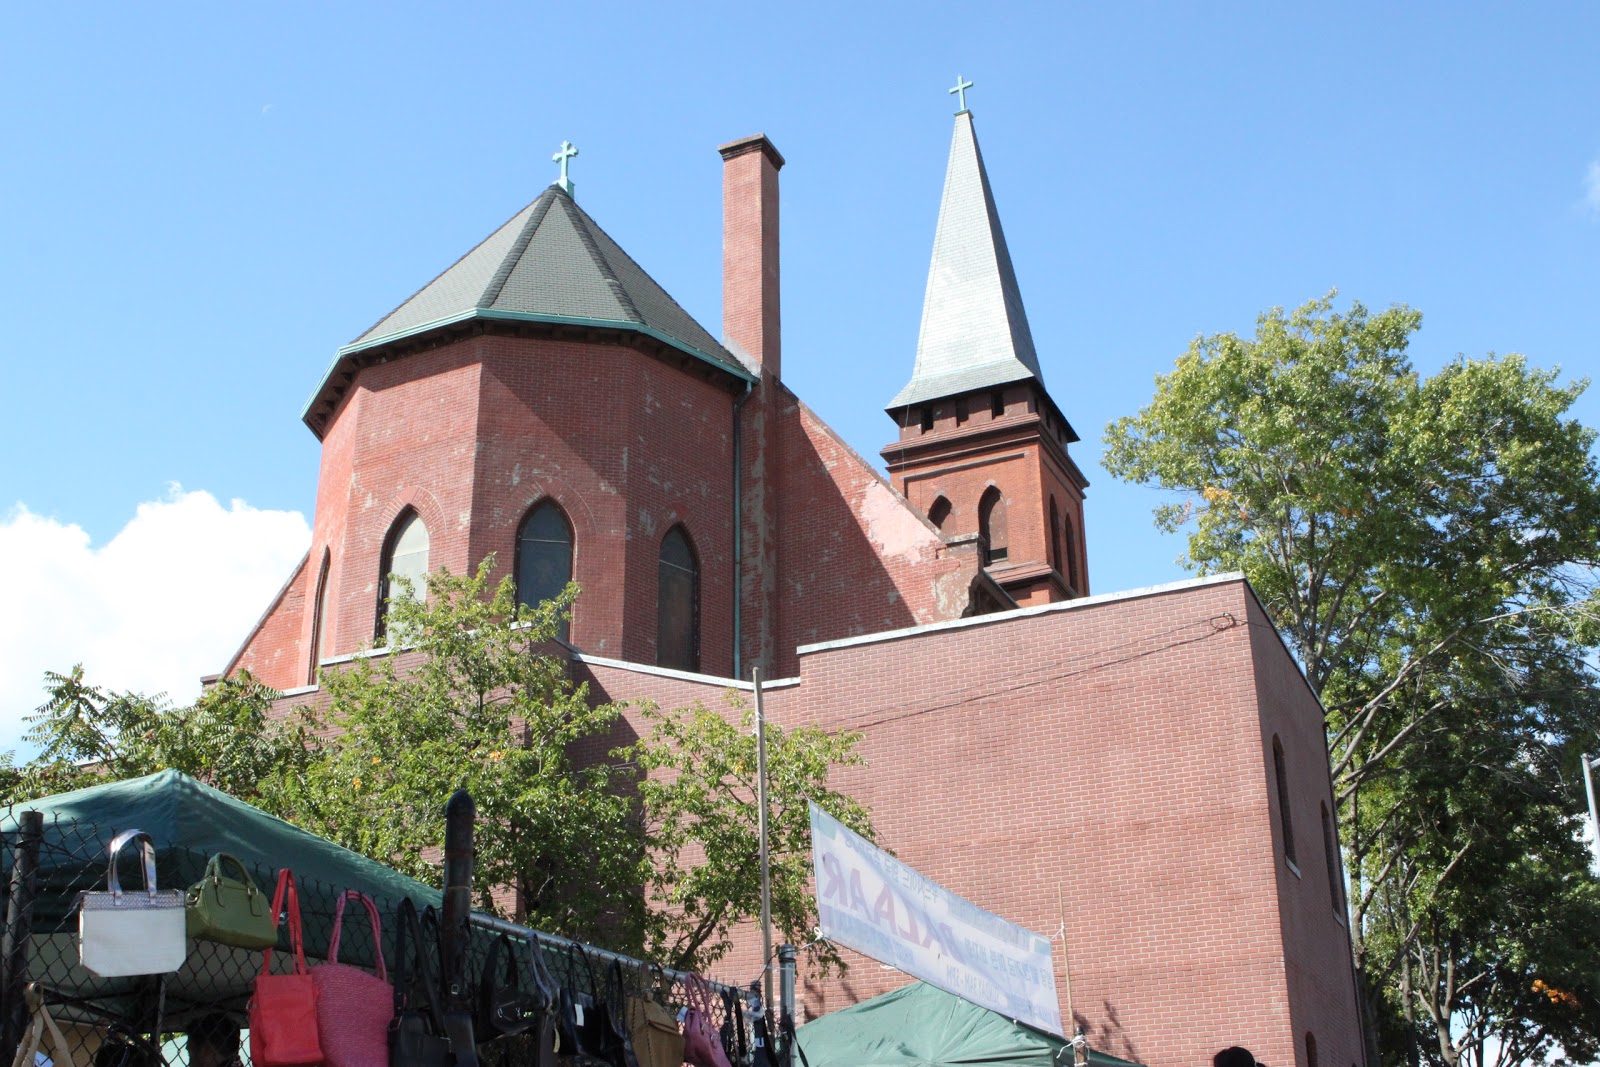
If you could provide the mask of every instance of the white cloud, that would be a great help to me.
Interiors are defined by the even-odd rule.
[[[1595,160],[1589,164],[1584,181],[1584,205],[1592,217],[1600,218],[1600,160]]]
[[[139,505],[134,517],[106,544],[94,547],[83,528],[34,514],[21,504],[0,519],[0,557],[8,566],[4,612],[0,618],[0,750],[16,746],[24,729],[22,719],[44,700],[42,681],[45,670],[64,672],[82,661],[89,682],[114,690],[165,693],[175,702],[186,703],[198,696],[200,676],[220,672],[305,551],[311,535],[305,519],[299,512],[257,510],[236,499],[226,509],[206,491],[186,492],[174,484],[165,498]]]

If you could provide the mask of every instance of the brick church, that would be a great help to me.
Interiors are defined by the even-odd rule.
[[[1235,575],[1089,595],[1083,474],[1069,453],[1078,436],[1047,388],[969,110],[957,113],[915,355],[906,337],[907,384],[886,405],[893,431],[880,470],[845,444],[782,380],[778,148],[761,134],[723,145],[723,319],[719,340],[667,294],[576,201],[567,175],[337,354],[302,416],[322,446],[312,546],[225,671],[249,670],[295,703],[318,701],[317,668],[383,645],[389,574],[467,573],[490,552],[531,603],[576,580],[583,588],[566,633],[572,670],[602,698],[715,706],[762,668],[769,717],[863,730],[866,766],[841,771],[835,784],[869,806],[882,841],[903,860],[984,908],[1054,939],[1063,1013],[1085,1027],[1093,1047],[1156,1067],[1200,1067],[1219,1049],[1243,1044],[1272,1067],[1354,1067],[1363,1060],[1321,709],[1247,584]],[[904,984],[907,977],[858,956],[845,976],[805,982],[804,1013],[813,1016]],[[758,944],[727,961],[726,974],[746,980],[760,969]]]

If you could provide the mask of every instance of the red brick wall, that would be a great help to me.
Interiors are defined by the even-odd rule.
[[[778,499],[777,574],[772,603],[778,619],[776,653],[770,676],[792,674],[798,665],[793,652],[800,645],[961,617],[969,602],[969,586],[977,575],[976,558],[951,554],[937,531],[867,463],[788,390],[779,385],[778,427],[781,463],[777,464],[774,491]]]
[[[287,688],[300,683],[290,680],[301,657],[300,628],[305,615],[305,573],[311,569],[308,557],[302,559],[276,598],[223,673],[232,674],[245,669],[259,680],[275,688]]]
[[[1332,880],[1323,835],[1321,811],[1336,812],[1328,770],[1328,758],[1322,712],[1253,595],[1247,604],[1258,692],[1261,698],[1261,745],[1264,780],[1271,796],[1274,867],[1282,907],[1280,916],[1297,1062],[1305,1064],[1306,1033],[1315,1035],[1321,1067],[1342,1067],[1362,1063],[1362,1051],[1350,1041],[1359,1029],[1347,912],[1342,902],[1343,879],[1336,848]],[[1277,736],[1284,753],[1296,847],[1297,870],[1283,859],[1281,814],[1277,806],[1272,743]]]
[[[1309,697],[1282,648],[1254,642],[1253,600],[1242,582],[1225,582],[1135,599],[1083,604],[1032,616],[998,616],[943,632],[809,653],[802,658],[801,686],[774,692],[767,705],[778,722],[816,721],[864,730],[867,767],[841,773],[838,785],[870,806],[884,844],[922,872],[1014,922],[1048,934],[1065,928],[1075,1012],[1098,1048],[1158,1067],[1192,1067],[1226,1045],[1243,1044],[1272,1064],[1303,1063],[1303,1030],[1315,1030],[1324,1065],[1359,1060],[1347,948],[1339,955],[1339,928],[1325,907],[1302,917],[1276,857],[1256,662],[1273,682],[1272,699],[1302,715]],[[846,977],[805,983],[809,1013],[833,1009],[903,984],[907,977],[858,956]],[[1297,802],[1312,811],[1328,785],[1312,754],[1295,783]],[[747,981],[759,965],[746,948],[719,970]],[[1295,977],[1310,970],[1325,976],[1314,984]],[[1065,994],[1058,940],[1058,984]]]

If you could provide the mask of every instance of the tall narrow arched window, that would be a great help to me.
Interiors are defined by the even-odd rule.
[[[388,636],[392,599],[406,587],[394,580],[401,577],[409,583],[409,595],[414,598],[425,597],[428,570],[429,536],[426,526],[415,511],[406,509],[396,521],[386,540],[381,560],[375,641],[382,645]]]
[[[928,510],[928,518],[934,525],[942,530],[952,511],[952,506],[949,500],[941,495],[936,498]]]
[[[1060,518],[1057,504],[1055,499],[1052,495],[1049,502],[1049,561],[1052,567],[1060,573],[1064,574],[1065,568],[1063,561]]]
[[[1290,804],[1290,793],[1282,745],[1277,736],[1272,741],[1274,770],[1285,858],[1298,869]]]
[[[1080,580],[1078,548],[1070,515],[1062,520],[1060,549],[1065,561],[1064,573],[1075,594],[1082,596],[1085,591]]]
[[[530,511],[519,527],[516,548],[516,582],[518,603],[532,607],[559,595],[571,580],[573,571],[573,536],[571,527],[561,508],[553,501],[547,499]],[[569,638],[569,621],[564,619],[560,625],[559,636],[563,641]]]
[[[1343,889],[1342,873],[1334,825],[1326,804],[1321,804],[1321,821],[1332,908],[1336,916],[1343,921],[1346,911]]]
[[[314,595],[314,611],[310,644],[311,651],[306,680],[306,684],[315,684],[320,663],[325,658],[326,638],[328,625],[330,554],[326,548],[323,554]]]
[[[981,497],[979,505],[979,531],[985,565],[1005,561],[1008,556],[1008,544],[1006,510],[1000,490],[992,485]]]
[[[1317,1042],[1312,1032],[1307,1031],[1305,1035],[1306,1055],[1306,1067],[1319,1067],[1319,1058]]]
[[[674,526],[661,541],[658,576],[657,666],[692,671],[699,671],[699,584],[698,565],[691,542],[681,526]]]

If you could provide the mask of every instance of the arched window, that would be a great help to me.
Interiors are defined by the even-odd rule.
[[[1286,859],[1298,869],[1290,804],[1290,795],[1282,746],[1276,734],[1273,738],[1273,757],[1276,787],[1282,832],[1284,853]]]
[[[952,511],[952,505],[948,499],[941,495],[934,500],[928,511],[928,517],[933,524],[942,530]]]
[[[323,555],[314,596],[314,612],[310,645],[311,652],[307,675],[306,684],[316,684],[319,666],[325,656],[326,636],[328,624],[330,554],[326,548]]]
[[[375,642],[382,644],[387,639],[392,597],[399,595],[404,587],[393,579],[404,578],[410,583],[410,596],[417,598],[426,596],[426,578],[428,573],[429,535],[424,523],[415,511],[408,509],[397,519],[386,540],[381,562]]]
[[[657,666],[690,671],[699,671],[699,602],[698,566],[691,542],[681,526],[674,526],[662,540],[659,559],[658,598]]]
[[[519,527],[516,545],[516,577],[517,599],[519,604],[533,607],[560,594],[572,578],[573,556],[573,536],[570,524],[559,506],[548,498],[530,511]],[[569,636],[569,621],[563,619],[558,636],[565,641]]]
[[[1316,1040],[1312,1032],[1307,1031],[1305,1035],[1306,1051],[1306,1063],[1307,1067],[1318,1067],[1318,1050]]]
[[[1326,804],[1321,805],[1321,821],[1332,908],[1336,916],[1342,920],[1346,911],[1344,898],[1340,859],[1333,822]]]
[[[1006,511],[999,488],[991,486],[981,497],[979,507],[979,531],[981,544],[984,548],[984,561],[986,565],[1007,560],[1008,546]]]
[[[1052,495],[1049,502],[1049,535],[1050,562],[1051,566],[1060,573],[1064,573],[1062,553],[1061,524],[1056,499]]]
[[[1084,591],[1080,578],[1078,559],[1078,548],[1075,542],[1073,526],[1070,515],[1062,519],[1060,550],[1064,557],[1065,564],[1064,573],[1075,594],[1082,595]]]

